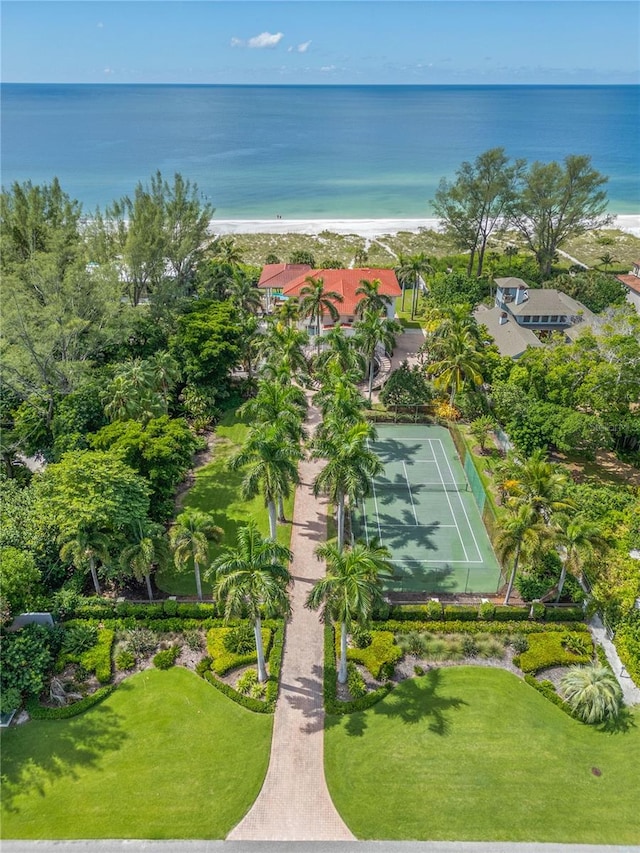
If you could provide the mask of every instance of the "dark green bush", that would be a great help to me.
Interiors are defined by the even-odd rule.
[[[250,623],[244,623],[228,631],[224,637],[223,643],[226,650],[233,653],[242,655],[256,652],[256,645],[253,627]]]
[[[52,657],[49,646],[51,637],[48,628],[35,624],[30,624],[16,632],[3,635],[0,651],[1,659],[1,690],[16,689],[22,696],[39,695],[44,687],[46,676],[52,666]]]
[[[370,631],[362,628],[356,628],[352,633],[352,639],[356,648],[363,649],[371,645],[372,639],[372,635]]]
[[[85,711],[101,702],[110,695],[115,690],[115,685],[107,685],[100,688],[94,693],[72,704],[63,707],[51,708],[42,706],[38,704],[37,699],[33,698],[27,702],[26,708],[31,718],[37,720],[50,720],[65,719],[73,717]]]
[[[165,670],[174,666],[176,660],[180,653],[181,649],[179,645],[174,645],[169,648],[161,651],[156,654],[153,659],[153,663],[155,667],[161,670]]]
[[[494,620],[499,622],[512,621],[526,621],[529,617],[529,607],[507,606],[503,605],[497,607],[494,616]]]
[[[358,670],[355,664],[350,662],[347,666],[347,685],[352,699],[358,699],[367,694],[367,688],[364,679]]]
[[[207,655],[200,660],[196,665],[195,670],[200,677],[204,677],[205,673],[211,670],[211,667],[213,660],[211,656]]]
[[[229,698],[248,710],[258,713],[272,713],[273,709],[268,702],[257,699],[244,695],[230,686],[216,678],[212,671],[207,671],[204,675],[205,679],[213,686]]]
[[[77,656],[95,645],[97,641],[98,632],[96,627],[83,623],[74,623],[65,626],[61,648],[62,653]]]
[[[214,618],[218,615],[216,605],[207,603],[179,603],[177,609],[177,615],[182,618],[197,619]]]
[[[328,714],[340,714],[351,713],[364,710],[371,707],[387,695],[393,685],[389,682],[375,690],[368,693],[359,699],[344,703],[337,700],[337,677],[335,647],[336,640],[333,626],[325,624],[324,639],[324,687],[325,709]]]
[[[414,674],[417,676],[421,676],[425,674],[425,670],[422,666],[418,665],[414,665]]]
[[[175,617],[178,612],[178,602],[172,599],[168,599],[163,602],[163,612],[165,616],[170,617]]]
[[[588,663],[591,658],[591,653],[574,653],[568,650],[563,644],[567,636],[566,632],[559,632],[542,632],[529,635],[529,649],[519,656],[519,663],[514,657],[514,664],[522,669],[524,673],[534,674],[549,667]],[[582,632],[579,636],[583,638],[587,648],[591,645],[591,639],[588,632]]]
[[[15,688],[12,687],[7,689],[3,689],[0,693],[0,714],[9,714],[20,707],[22,703],[22,698],[20,692]]]
[[[462,642],[462,651],[465,657],[473,657],[477,656],[479,650],[478,645],[473,635],[468,634],[463,637]]]
[[[487,621],[494,619],[496,609],[495,605],[488,601],[481,603],[479,608],[478,617],[480,620]]]
[[[121,671],[127,671],[133,669],[136,664],[136,658],[134,654],[127,650],[123,650],[116,655],[115,662],[117,669]]]
[[[582,622],[585,618],[584,610],[580,607],[555,607],[552,605],[546,605],[545,619],[549,621]]]
[[[444,607],[444,617],[445,621],[478,621],[478,611],[475,606],[455,605],[448,605]]]
[[[135,655],[147,655],[156,650],[158,643],[158,636],[156,632],[144,627],[138,627],[131,630],[128,635],[126,641],[126,648]]]
[[[512,645],[514,650],[517,654],[521,654],[529,649],[529,642],[528,638],[522,635],[516,635],[512,641]]]
[[[546,610],[546,605],[542,602],[532,602],[530,609],[530,618],[537,620],[541,620],[545,618]]]

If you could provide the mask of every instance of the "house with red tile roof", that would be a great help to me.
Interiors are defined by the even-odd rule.
[[[633,268],[628,274],[615,277],[624,284],[627,290],[627,301],[635,307],[636,312],[640,313],[640,260],[633,263]]]
[[[355,293],[363,280],[371,281],[380,280],[379,293],[390,297],[391,301],[387,309],[388,318],[395,318],[395,299],[401,295],[401,289],[393,269],[373,268],[335,269],[312,269],[306,265],[274,264],[264,266],[257,288],[265,291],[268,310],[277,301],[293,298],[301,299],[301,291],[308,282],[309,277],[323,280],[325,291],[332,291],[342,295],[342,301],[335,300],[334,304],[340,315],[337,324],[349,329],[356,320],[356,308],[363,295]],[[323,330],[327,331],[334,326],[333,319],[326,313],[322,319]],[[316,330],[309,326],[308,330],[312,333]]]

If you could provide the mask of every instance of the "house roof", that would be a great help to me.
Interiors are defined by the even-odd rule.
[[[519,326],[517,322],[511,318],[507,318],[507,322],[501,325],[499,321],[503,312],[502,308],[495,307],[490,309],[480,304],[472,314],[479,325],[485,325],[493,338],[501,354],[515,358],[519,357],[529,346],[538,347],[543,345],[531,329]]]
[[[309,274],[312,268],[307,264],[294,264],[280,263],[278,264],[267,264],[263,267],[258,284],[258,288],[284,288],[289,282],[303,274]]]
[[[622,283],[630,290],[640,295],[640,277],[633,274],[617,275],[616,278]],[[639,265],[640,265],[640,262],[635,262]]]
[[[343,298],[343,302],[334,302],[341,315],[353,315],[357,305],[363,297],[355,292],[360,286],[362,280],[372,281],[376,279],[380,281],[379,293],[394,298],[401,295],[401,289],[395,273],[392,269],[372,268],[356,268],[354,269],[318,269],[306,272],[288,283],[283,289],[283,295],[287,297],[299,297],[301,289],[307,284],[306,279],[310,276],[316,279],[321,278],[324,283],[324,290],[338,292]]]
[[[516,277],[505,277],[501,278],[495,278],[494,281],[497,286],[501,288],[520,288],[518,287],[529,288],[525,281],[520,278]]]
[[[520,316],[527,315],[575,315],[579,313],[583,316],[590,316],[592,312],[576,300],[564,293],[552,288],[538,289],[528,288],[528,298],[519,304],[509,303],[504,308],[514,315]]]

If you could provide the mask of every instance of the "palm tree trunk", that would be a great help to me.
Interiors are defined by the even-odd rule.
[[[417,275],[413,285],[412,298],[411,320],[415,319],[415,315],[417,303],[418,285],[418,278]]]
[[[337,508],[337,533],[338,547],[339,551],[342,551],[344,544],[345,501],[344,492],[340,492],[338,497]]]
[[[406,278],[402,283],[402,292],[401,311],[403,311],[404,313],[405,305],[406,282]]]
[[[101,596],[101,590],[98,579],[95,563],[93,556],[90,556],[90,570],[96,594]]]
[[[375,348],[370,362],[369,369],[369,385],[368,389],[369,403],[369,407],[371,407],[372,401],[372,393],[374,373],[375,361]]]
[[[270,500],[268,503],[268,509],[270,528],[270,536],[273,541],[276,541],[277,535],[277,517],[276,504],[274,500]]]
[[[567,569],[566,565],[566,561],[562,561],[562,568],[560,578],[558,584],[558,590],[556,598],[556,602],[557,604],[560,600],[562,592],[566,578]]]
[[[339,669],[338,678],[339,683],[344,684],[347,680],[347,627],[345,622],[341,622],[341,648]]]
[[[151,582],[150,578],[150,574],[146,573],[145,578],[147,589],[149,600],[150,602],[153,601],[153,594]]]
[[[202,589],[200,573],[198,561],[194,559],[194,567],[196,586],[198,600],[202,601],[203,596],[202,593]]]
[[[508,586],[503,604],[508,605],[510,596],[512,591],[517,571],[519,559],[520,549],[520,543],[518,543],[516,550],[513,567],[510,577],[509,581]]]
[[[261,629],[261,620],[259,616],[257,616],[254,622],[254,632],[257,654],[258,680],[262,683],[266,681],[267,677]]]
[[[281,494],[278,498],[278,520],[281,524],[286,522],[283,497]]]

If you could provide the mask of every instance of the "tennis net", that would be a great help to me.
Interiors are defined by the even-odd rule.
[[[449,482],[439,482],[429,482],[415,483],[411,482],[409,487],[412,492],[420,491],[439,492],[460,492],[469,490],[469,484],[466,482],[461,483]],[[378,481],[374,480],[370,483],[375,490],[382,490],[402,492],[409,488],[405,485],[386,481]]]

